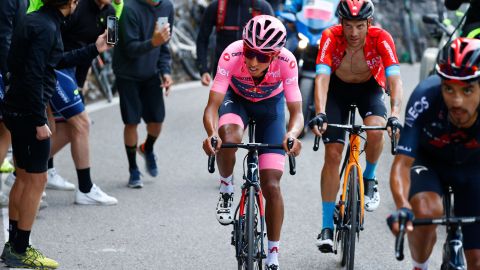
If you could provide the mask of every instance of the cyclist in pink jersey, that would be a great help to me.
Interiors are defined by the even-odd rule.
[[[227,47],[221,56],[214,81],[205,110],[203,121],[208,136],[203,143],[203,148],[207,155],[216,154],[220,177],[220,196],[216,210],[217,220],[223,225],[231,224],[233,220],[233,179],[232,175],[235,162],[235,149],[220,149],[222,142],[240,143],[250,117],[256,121],[255,141],[270,144],[284,144],[284,150],[259,150],[259,166],[262,191],[266,201],[266,217],[268,241],[268,249],[266,268],[270,270],[278,270],[278,255],[280,235],[284,215],[283,200],[280,188],[280,180],[283,173],[286,152],[290,155],[296,156],[300,153],[301,143],[297,138],[303,127],[303,116],[301,112],[301,96],[297,81],[298,68],[293,54],[284,48],[286,37],[285,27],[278,19],[267,15],[253,17],[243,29],[243,40],[236,41]],[[286,101],[290,116],[288,131],[285,131],[285,101]],[[288,150],[286,143],[289,138],[295,139],[292,149]],[[218,141],[217,148],[213,148],[210,142],[212,137],[216,137]]]
[[[335,202],[340,183],[339,170],[345,138],[345,131],[337,128],[327,128],[327,122],[337,124],[346,124],[348,120],[350,105],[355,102],[365,125],[394,127],[399,126],[398,118],[400,113],[402,97],[402,86],[399,63],[395,51],[395,46],[391,35],[383,29],[371,26],[374,9],[373,3],[369,0],[342,0],[339,4],[337,12],[342,24],[330,27],[323,32],[317,57],[317,75],[315,81],[315,104],[317,116],[308,123],[316,135],[321,135],[325,146],[325,160],[321,175],[322,217],[322,229],[317,239],[317,245],[321,252],[327,253],[333,251],[333,217],[335,206]],[[379,206],[380,200],[375,174],[377,163],[383,148],[384,140],[382,131],[367,131],[366,166],[363,174],[365,202],[365,209],[372,212]],[[391,93],[390,102],[391,108],[390,117],[387,117],[384,90],[388,87]]]

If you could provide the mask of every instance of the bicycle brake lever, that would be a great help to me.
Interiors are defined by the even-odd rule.
[[[400,212],[398,221],[399,223],[399,233],[397,237],[396,236],[395,247],[395,253],[396,259],[401,262],[404,258],[404,238],[406,227],[407,216],[405,212]]]
[[[314,151],[318,151],[319,147],[319,143],[321,138],[320,136],[315,136],[313,149]]]
[[[296,173],[296,166],[295,157],[291,155],[289,155],[289,163],[290,173],[291,175],[295,175]],[[289,138],[287,142],[287,146],[289,150],[293,147],[294,141],[293,139]]]
[[[210,155],[208,158],[208,170],[210,173],[214,173],[215,171],[215,155]],[[214,137],[212,137],[211,140],[211,144],[214,149],[216,149],[217,143],[217,139]]]

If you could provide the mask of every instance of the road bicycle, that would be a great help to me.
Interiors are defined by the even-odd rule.
[[[98,86],[99,87],[95,90],[99,90],[106,99],[110,102],[112,101],[114,93],[115,77],[112,66],[113,50],[108,50],[99,55],[93,60],[92,65],[92,71]],[[95,88],[95,85],[89,85],[90,88]]]
[[[334,124],[328,124],[328,128],[339,128],[349,132],[349,142],[340,173],[340,180],[344,175],[342,190],[338,204],[336,205],[334,217],[335,230],[334,235],[334,253],[337,254],[340,244],[341,254],[341,266],[349,270],[354,269],[355,246],[356,239],[359,235],[360,231],[364,229],[364,188],[362,168],[359,161],[360,154],[364,152],[361,148],[361,140],[366,140],[362,135],[365,131],[372,130],[386,130],[386,127],[380,126],[374,126],[356,125],[355,120],[356,104],[350,104],[350,120],[348,125]],[[392,154],[396,153],[396,135],[397,131],[394,127],[392,130],[392,138],[391,142]],[[320,136],[316,136],[313,148],[316,152],[319,148]]]
[[[244,159],[244,171],[243,175],[244,183],[242,187],[240,202],[236,208],[232,234],[231,243],[235,248],[238,267],[239,270],[244,270],[263,269],[262,260],[266,258],[266,254],[264,249],[265,227],[265,218],[263,197],[260,185],[260,181],[258,167],[258,150],[263,149],[283,149],[282,144],[264,144],[254,142],[255,126],[255,121],[250,119],[248,124],[249,138],[249,142],[237,144],[229,143],[223,143],[220,148],[240,148],[247,149],[248,153]],[[210,173],[214,173],[215,169],[215,156],[209,156],[208,163],[208,169]],[[289,156],[290,175],[296,174],[295,164],[295,160],[293,156]],[[217,144],[217,140],[212,138],[211,145],[215,148]],[[293,140],[288,140],[289,150],[293,145]]]
[[[446,195],[443,198],[443,206],[445,210],[445,216],[441,218],[425,219],[414,219],[412,222],[414,226],[437,225],[442,225],[446,226],[447,237],[443,247],[442,263],[440,269],[443,270],[466,270],[463,246],[463,242],[462,225],[467,224],[480,223],[480,217],[456,217],[454,214],[453,199],[453,191],[451,186],[447,185],[444,189]],[[396,238],[395,245],[395,255],[397,260],[402,261],[404,258],[403,248],[407,217],[405,213],[401,212],[399,218],[399,233]]]

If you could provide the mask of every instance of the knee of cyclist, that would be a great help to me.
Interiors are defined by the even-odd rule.
[[[276,199],[281,198],[281,191],[280,186],[278,181],[266,181],[266,182],[262,184],[262,192],[263,192],[266,199],[268,200],[272,200]]]
[[[437,218],[442,216],[443,214],[443,208],[440,204],[440,206],[434,205],[436,204],[431,204],[427,202],[424,202],[421,207],[414,207],[414,213],[416,218]]]
[[[334,148],[332,149],[326,148],[325,155],[325,166],[337,166],[340,164],[342,157],[342,151],[343,150]]]
[[[373,130],[371,131],[367,131],[367,141],[370,143],[374,143],[378,142],[380,143],[383,141],[384,137],[384,132],[380,130]]]

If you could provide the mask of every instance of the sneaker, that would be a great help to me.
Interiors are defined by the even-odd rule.
[[[4,207],[8,206],[9,202],[9,196],[2,191],[0,191],[0,207]]]
[[[10,173],[14,172],[15,168],[9,161],[6,157],[0,167],[0,173]]]
[[[7,252],[10,252],[11,244],[10,242],[6,242],[4,246],[4,248],[0,256],[1,261],[5,261],[5,259]]]
[[[45,269],[55,269],[60,265],[54,260],[46,257],[38,250],[30,246],[29,246],[24,254],[20,254],[16,253],[12,248],[7,249],[5,255],[5,259],[4,261],[7,266],[13,268],[21,268],[40,269],[44,270]]]
[[[48,207],[48,203],[43,199],[42,198],[39,204],[39,210],[42,210]]]
[[[316,244],[319,250],[323,253],[333,253],[333,229],[329,228],[324,228],[319,235],[318,235]]]
[[[8,175],[5,180],[5,184],[10,187],[12,187],[15,181],[16,177],[13,173],[13,172],[9,174]]]
[[[364,178],[364,192],[365,210],[371,212],[372,212],[378,208],[380,203],[380,195],[378,191],[378,183],[376,179],[368,179]]]
[[[47,174],[48,175],[46,188],[51,189],[62,190],[66,190],[70,191],[71,190],[75,190],[75,184],[71,183],[62,177],[57,173],[55,168],[50,168],[52,169],[48,169]]]
[[[156,162],[156,157],[153,151],[148,153],[145,152],[144,148],[144,144],[143,144],[138,147],[138,151],[141,156],[144,157],[145,161],[145,164],[147,172],[153,177],[156,177],[158,174],[158,168]]]
[[[234,193],[220,193],[219,200],[217,204],[216,211],[216,217],[219,223],[223,225],[228,225],[232,223],[233,223],[233,197]]]
[[[267,265],[266,263],[265,268],[267,270],[277,270],[281,269],[279,267],[279,265],[275,264],[271,264]]]
[[[89,193],[84,193],[79,190],[76,191],[75,198],[75,202],[76,204],[87,205],[114,205],[118,203],[117,199],[113,197],[108,195],[104,192],[97,186],[94,183]]]
[[[136,169],[130,169],[130,175],[128,183],[128,187],[133,188],[141,188],[143,187],[143,183],[141,179],[141,174],[137,167]]]

